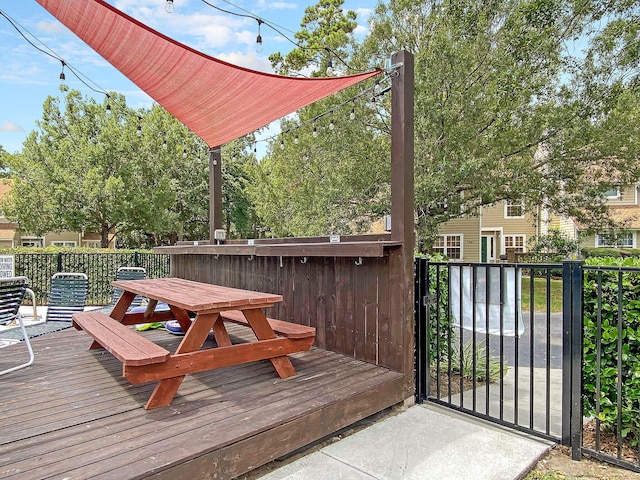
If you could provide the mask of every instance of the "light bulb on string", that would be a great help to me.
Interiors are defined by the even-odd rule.
[[[297,132],[294,138],[294,144],[298,145],[299,143],[299,138]]]
[[[354,120],[356,116],[355,113],[355,109],[352,107],[351,111],[349,116],[350,120]]]
[[[163,140],[162,148],[165,150],[167,149],[167,143],[166,136]]]
[[[330,57],[327,63],[327,65],[326,72],[327,76],[333,76],[334,72],[332,59]]]
[[[182,157],[185,158],[187,158],[187,152],[186,147],[183,151]]]
[[[280,148],[282,150],[284,150],[285,146],[284,143],[284,139],[285,138],[281,137]]]
[[[66,77],[64,72],[65,62],[63,61],[61,61],[62,67],[61,74],[60,72],[59,78],[61,81],[65,81]]]
[[[141,118],[142,117],[138,116],[138,123],[136,133],[136,134],[139,138],[142,134],[141,122]]]
[[[262,37],[260,31],[261,24],[263,23],[261,19],[257,19],[258,25],[258,33],[256,39],[256,52],[258,53],[262,53],[263,51],[263,46]]]
[[[165,9],[166,12],[170,14],[172,14],[174,11],[174,4],[173,0],[166,0]]]
[[[312,135],[315,138],[317,138],[318,134],[316,125],[315,124],[315,120],[314,123]]]
[[[329,126],[328,125],[329,130],[333,131],[335,127],[334,121],[333,119],[333,115],[330,121]]]

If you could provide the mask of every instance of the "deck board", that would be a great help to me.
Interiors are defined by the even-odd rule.
[[[289,356],[298,374],[286,379],[278,378],[268,360],[234,366],[188,376],[170,406],[146,411],[143,407],[155,384],[133,385],[123,378],[121,363],[104,350],[87,350],[92,340],[83,332],[68,329],[32,339],[36,360],[33,366],[3,376],[0,394],[0,413],[3,423],[0,439],[0,478],[20,479],[63,478],[75,479],[204,478],[229,479],[401,401],[402,375],[383,368],[332,352],[316,348]],[[172,352],[181,339],[157,329],[142,334]],[[229,332],[234,342],[245,341],[251,333],[249,329],[229,325]],[[13,345],[0,350],[0,366],[12,352],[19,352],[23,345]],[[205,347],[215,346],[211,335]]]

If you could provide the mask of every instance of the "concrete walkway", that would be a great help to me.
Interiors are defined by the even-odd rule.
[[[384,419],[339,441],[262,476],[261,480],[432,480],[500,480],[521,479],[551,447],[552,443],[507,430],[443,408],[431,405],[415,405],[396,415]]]

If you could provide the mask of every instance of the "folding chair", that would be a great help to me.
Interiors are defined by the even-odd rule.
[[[119,267],[116,273],[116,280],[137,280],[146,278],[146,270],[141,267]],[[114,288],[113,293],[111,305],[115,305],[123,293],[121,289]],[[135,307],[140,306],[142,302],[142,298],[138,294],[135,298],[130,307]]]
[[[35,296],[32,291],[27,288],[28,280],[24,275],[19,277],[15,277],[0,279],[0,323],[6,324],[16,320],[20,327],[30,357],[29,361],[20,365],[0,371],[1,375],[26,367],[32,364],[35,356],[25,327],[19,309],[24,299],[25,294],[28,293],[32,296],[34,307],[35,305]]]
[[[82,312],[85,306],[88,286],[88,277],[83,273],[77,273],[61,272],[53,275],[51,279],[51,285],[48,306],[45,321],[54,321],[71,322],[71,317],[73,313]]]

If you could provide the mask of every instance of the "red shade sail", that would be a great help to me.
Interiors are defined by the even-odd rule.
[[[238,67],[206,55],[160,34],[101,0],[35,0],[140,88],[200,137],[211,147],[218,146],[258,129],[303,107],[382,72],[378,70],[359,75],[330,78],[297,78],[273,75]]]

